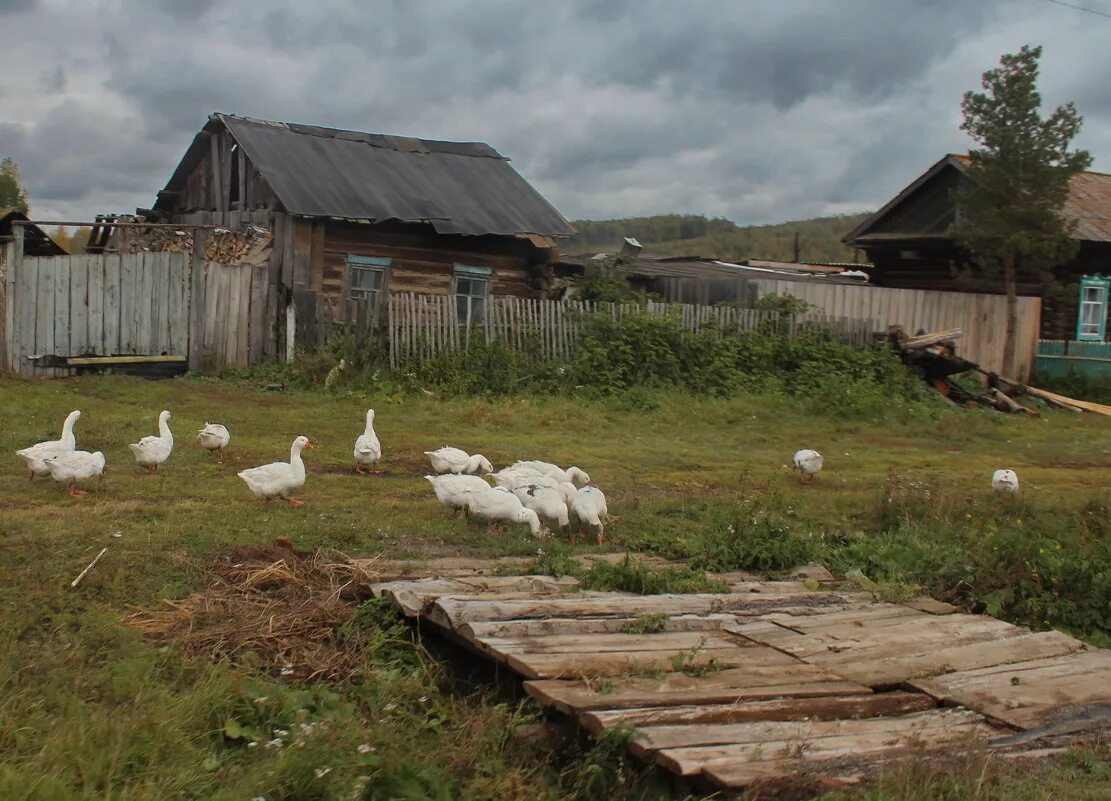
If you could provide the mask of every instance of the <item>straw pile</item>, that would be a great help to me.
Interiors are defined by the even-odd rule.
[[[358,648],[346,647],[339,629],[353,616],[357,603],[369,596],[369,584],[376,579],[372,570],[353,563],[340,553],[324,551],[308,553],[285,548],[239,548],[211,566],[212,580],[206,591],[176,601],[163,599],[163,609],[137,609],[126,621],[153,639],[179,648],[184,654],[206,656],[214,660],[249,661],[280,676],[300,680],[355,680],[362,659]]]

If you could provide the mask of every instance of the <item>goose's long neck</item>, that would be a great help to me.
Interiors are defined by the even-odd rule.
[[[368,416],[366,420],[366,424],[364,434],[367,435],[374,435],[373,418]]]
[[[73,433],[73,429],[77,418],[72,414],[65,419],[60,441],[75,445],[75,437]]]
[[[159,421],[159,430],[161,438],[168,441],[171,445],[173,442],[173,437],[166,419],[160,416]]]
[[[290,463],[295,472],[303,476],[305,469],[301,456],[302,446],[295,443],[291,448],[291,454]]]

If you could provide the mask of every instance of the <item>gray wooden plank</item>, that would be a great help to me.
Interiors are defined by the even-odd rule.
[[[154,353],[154,342],[152,318],[155,292],[156,254],[150,253],[136,254],[138,263],[137,267],[139,279],[138,286],[138,293],[135,306],[136,316],[136,345],[138,353],[149,354]]]
[[[120,326],[122,314],[121,309],[121,290],[122,268],[118,255],[109,254],[102,257],[103,275],[102,325],[103,331],[103,354],[108,356],[121,354]]]
[[[162,333],[163,326],[167,325],[167,302],[169,286],[168,276],[165,269],[165,254],[158,252],[146,254],[149,267],[151,288],[150,303],[151,312],[150,321],[150,354],[160,355],[164,352],[166,335]]]
[[[38,277],[37,259],[23,257],[20,253],[17,257],[19,266],[17,272],[17,295],[20,305],[17,315],[16,359],[18,372],[26,374],[34,374],[33,364],[25,358],[36,352],[38,293],[37,283]]]
[[[61,356],[69,356],[70,340],[70,269],[72,256],[59,256],[51,258],[50,266],[54,274],[55,300],[54,305],[54,344],[52,353]]]
[[[86,254],[85,259],[85,268],[87,279],[87,293],[86,316],[87,321],[86,342],[89,352],[98,355],[105,355],[103,330],[104,300],[104,261],[102,256],[97,254]]]
[[[27,258],[26,262],[35,262],[38,275],[38,294],[36,303],[35,336],[35,351],[33,355],[51,354],[54,349],[54,280],[55,274],[48,263],[49,259],[37,258]],[[36,366],[35,375],[49,375],[47,371]]]
[[[19,368],[18,359],[18,292],[17,275],[18,269],[15,241],[4,246],[4,261],[5,265],[4,282],[4,316],[2,337],[4,344],[4,351],[3,356],[5,369],[12,372],[18,372]]]
[[[70,262],[69,295],[70,322],[69,329],[69,355],[74,356],[81,355],[89,352],[88,335],[88,257],[84,255],[68,256]]]
[[[202,326],[202,364],[204,370],[218,369],[216,346],[216,330],[220,290],[219,283],[220,276],[215,264],[210,262],[204,262],[204,318]]]
[[[237,275],[239,282],[240,303],[237,314],[238,318],[238,337],[235,362],[238,367],[246,367],[249,363],[249,343],[252,297],[252,293],[254,268],[247,266],[237,267]]]
[[[113,258],[117,259],[119,274],[118,290],[119,296],[119,336],[117,352],[121,354],[135,354],[134,343],[135,315],[134,310],[136,291],[136,274],[134,260],[123,254],[118,254]]]
[[[189,322],[188,317],[188,289],[186,277],[186,260],[183,254],[171,253],[167,255],[168,292],[167,297],[167,320],[166,333],[168,354],[188,356],[187,334]]]
[[[222,280],[223,289],[226,293],[226,311],[223,316],[224,320],[224,361],[227,366],[237,366],[238,336],[239,329],[242,318],[240,314],[241,294],[241,287],[239,277],[240,269],[236,267],[227,267],[223,269],[224,276]]]
[[[246,360],[247,365],[253,365],[262,363],[266,347],[266,317],[268,310],[267,281],[267,269],[249,268],[250,281],[249,302],[250,319],[249,330],[249,339]]]

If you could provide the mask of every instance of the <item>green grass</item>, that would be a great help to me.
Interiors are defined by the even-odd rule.
[[[297,547],[400,557],[536,555],[539,545],[522,530],[497,538],[438,507],[427,487],[423,452],[447,443],[482,452],[498,466],[523,457],[578,464],[605,490],[615,521],[605,529],[611,547],[644,550],[690,559],[693,567],[783,569],[804,558],[822,558],[839,570],[859,569],[873,581],[917,583],[940,595],[969,580],[974,589],[954,599],[1016,619],[1066,625],[1097,642],[1108,633],[1097,602],[1108,597],[1110,423],[1100,417],[1048,414],[1044,421],[967,411],[890,419],[814,414],[813,405],[771,394],[719,400],[674,393],[646,393],[650,403],[562,398],[448,399],[418,395],[264,391],[250,384],[191,378],[157,383],[110,377],[41,382],[0,377],[0,450],[8,454],[0,484],[0,799],[324,799],[352,797],[361,776],[371,776],[365,799],[566,799],[667,797],[609,743],[562,758],[512,738],[515,725],[536,715],[485,684],[461,684],[394,628],[389,616],[369,608],[357,617],[355,643],[365,656],[359,680],[349,684],[293,685],[248,664],[209,663],[145,640],[122,622],[134,607],[155,607],[205,587],[207,561],[227,547],[289,537]],[[109,472],[84,500],[73,500],[48,479],[28,483],[13,449],[57,435],[63,418],[74,407],[84,412],[75,430],[80,448],[105,451]],[[286,457],[296,434],[312,438],[303,508],[257,502],[235,476],[237,470]],[[162,408],[171,409],[178,448],[156,477],[136,469],[125,444],[152,432]],[[385,454],[380,477],[355,477],[350,452],[368,406],[374,406]],[[1056,798],[1095,799],[1096,780],[1071,765],[1048,774]],[[204,421],[226,423],[233,435],[226,461],[219,465],[191,440]],[[826,456],[826,471],[804,488],[787,467],[799,447],[816,447]],[[1006,466],[1019,471],[1024,496],[1011,505],[990,493],[991,470]],[[68,584],[105,544],[110,550],[75,591]],[[936,776],[937,794],[915,798],[948,798]],[[1065,584],[1077,581],[1088,602]]]

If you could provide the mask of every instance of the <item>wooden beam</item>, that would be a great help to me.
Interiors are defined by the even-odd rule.
[[[214,225],[206,225],[167,223],[139,222],[89,222],[38,220],[14,220],[10,223],[15,227],[34,226],[52,226],[122,228],[159,228],[182,229],[210,229],[218,227]]]
[[[187,357],[183,355],[156,355],[154,356],[124,356],[102,357],[72,357],[66,360],[69,366],[111,365],[126,364],[155,363],[183,363],[187,361]]]

